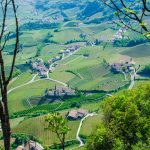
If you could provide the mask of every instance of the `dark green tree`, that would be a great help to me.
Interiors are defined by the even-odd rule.
[[[146,85],[142,85],[138,88],[130,91],[124,91],[107,99],[102,103],[101,107],[103,111],[103,119],[101,124],[97,127],[96,132],[92,135],[87,147],[90,150],[104,149],[107,150],[128,150],[145,149],[149,148],[150,142],[150,88],[150,83]]]

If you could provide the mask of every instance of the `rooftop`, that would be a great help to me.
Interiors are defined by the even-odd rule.
[[[88,111],[84,109],[80,109],[76,110],[73,110],[69,112],[67,117],[73,119],[77,119],[82,118],[88,114]]]

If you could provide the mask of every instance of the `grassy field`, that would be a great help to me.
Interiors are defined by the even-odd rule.
[[[136,80],[135,83],[134,88],[136,88],[141,85],[144,84],[145,84],[150,81],[150,79],[148,80]]]
[[[29,73],[30,72],[29,68],[24,68],[27,61],[35,57],[37,53],[37,48],[39,45],[43,45],[39,58],[42,58],[46,62],[53,57],[60,56],[58,53],[66,47],[66,43],[72,40],[74,44],[78,44],[82,45],[80,50],[66,59],[60,61],[54,71],[50,74],[50,78],[69,84],[73,88],[77,88],[80,90],[102,90],[109,91],[117,89],[129,83],[129,81],[124,81],[124,74],[115,74],[111,73],[110,68],[106,64],[112,65],[112,63],[119,62],[121,58],[127,56],[133,58],[137,65],[141,65],[143,68],[146,64],[150,64],[150,44],[144,44],[132,47],[114,47],[108,41],[113,38],[117,31],[114,25],[108,24],[90,24],[92,25],[85,24],[81,21],[76,21],[75,19],[76,15],[80,12],[78,7],[69,9],[65,9],[63,13],[65,13],[70,21],[61,23],[57,30],[53,29],[26,30],[21,31],[20,38],[20,45],[22,45],[22,50],[18,53],[15,66],[20,69],[22,73],[17,79],[10,83],[9,90],[16,87],[31,81],[34,75]],[[58,84],[58,83],[46,80],[39,80],[41,81],[34,82],[16,89],[10,93],[8,97],[9,109],[10,114],[23,112],[24,114],[36,113],[36,111],[56,111],[61,110],[61,113],[64,117],[70,107],[70,110],[76,108],[71,108],[73,103],[81,104],[81,108],[87,109],[90,112],[100,111],[100,103],[101,99],[98,99],[98,95],[93,98],[95,99],[85,100],[92,95],[85,96],[85,97],[69,99],[50,104],[37,106],[33,107],[28,99],[31,97],[35,97],[42,96],[47,88],[51,88]],[[40,117],[30,118],[26,119],[23,117],[11,119],[11,126],[13,130],[13,133],[24,133],[35,136],[40,139],[41,139],[44,145],[50,145],[59,141],[54,133],[45,130],[44,116]],[[51,12],[44,11],[44,13],[41,11],[36,13],[34,7],[24,0],[23,5],[19,4],[19,12],[25,12],[23,13],[18,13],[20,22],[20,27],[24,23],[38,21],[48,16],[51,21],[56,21],[53,16],[58,15],[58,19],[64,19],[58,9],[51,8]],[[89,136],[100,122],[102,117],[101,112],[97,115],[86,119],[83,124],[80,134],[85,136]],[[14,45],[14,38],[11,38],[7,43],[5,50],[4,60],[7,71],[9,71],[12,60],[12,55],[10,54]],[[76,133],[79,125],[79,121],[70,121],[68,126],[72,129],[67,136],[67,140],[71,140],[76,139]],[[85,46],[87,42],[75,43],[75,41],[81,41],[94,42],[96,39],[101,40],[101,44],[97,46]],[[14,29],[11,18],[8,21],[8,27],[11,31]],[[88,18],[89,21],[104,14],[98,12],[97,16],[92,16]],[[148,81],[135,81],[135,87],[146,82]],[[74,145],[66,149],[72,149],[79,146],[78,145]],[[136,38],[137,34],[133,34],[127,33],[135,38]],[[86,35],[85,39],[81,38],[81,33]],[[84,150],[85,147],[76,149]],[[40,79],[38,75],[35,79]],[[9,17],[13,14],[8,13]],[[104,45],[108,42],[106,48]],[[85,58],[85,54],[89,56]],[[102,92],[101,98],[104,96]]]
[[[87,47],[83,47],[75,54],[71,56],[66,59],[61,61],[54,71],[50,76],[55,79],[58,79],[66,83],[69,83],[73,88],[78,87],[78,89],[84,89],[88,90],[92,89],[109,90],[117,89],[119,87],[125,85],[124,79],[123,75],[115,75],[111,74],[110,69],[110,68],[106,66],[103,61],[104,60],[108,61],[106,62],[110,64],[111,64],[119,59],[119,58],[123,56],[118,53],[123,50],[121,49],[123,48],[115,48],[108,46],[104,51],[102,46],[91,46]],[[82,55],[87,54],[90,56],[86,58]],[[59,79],[60,75],[62,75],[61,78],[60,77]],[[111,57],[107,56],[111,55]]]
[[[60,85],[54,82],[45,80],[40,80],[42,81],[38,81],[22,87],[13,91],[14,92],[10,93],[8,98],[9,100],[9,108],[10,114],[15,112],[24,110],[28,108],[30,108],[30,107],[27,100],[29,98],[32,96],[39,96],[43,95],[44,91],[48,88],[51,88],[55,86],[56,85]]]
[[[73,105],[80,104],[78,105],[89,110],[89,112],[91,112],[99,110],[99,102],[104,99],[105,95],[105,93],[96,93],[98,94],[81,95],[81,96],[65,99],[62,100],[64,101],[59,101],[52,103],[40,105],[36,105],[35,107],[31,107],[27,109],[17,112],[16,112],[11,115],[20,116],[30,116],[32,114],[47,113],[52,112],[65,110],[73,108],[75,109],[75,106]],[[31,102],[30,104],[32,104]],[[34,106],[33,104],[32,106]]]
[[[30,79],[32,79],[34,75],[30,73],[25,73],[23,74],[22,74],[15,79],[15,80],[10,83],[9,87],[10,89],[21,85],[26,83],[30,81],[32,80]]]
[[[59,50],[63,50],[65,46],[61,45],[52,44],[48,45],[45,45],[47,46],[43,47],[40,58],[41,58],[45,61],[47,61],[51,59],[53,57],[55,57],[59,55],[57,54],[61,51]]]
[[[55,134],[49,131],[44,130],[44,129],[46,126],[44,122],[44,117],[46,116],[41,116],[39,117],[31,118],[23,120],[22,119],[24,118],[15,119],[11,121],[13,125],[13,133],[23,133],[27,134],[32,135],[38,138],[42,141],[43,145],[51,145],[51,144],[59,142],[58,139]],[[100,114],[97,115],[92,117],[87,118],[84,122],[82,127],[81,130],[80,134],[82,135],[89,136],[90,134],[96,126],[100,122],[101,118],[102,115]],[[79,124],[80,121],[69,121],[68,124],[71,130],[68,134],[66,138],[66,140],[72,140],[76,139],[76,134]],[[96,105],[98,108],[98,104],[92,104],[86,105],[86,104],[81,107],[90,111],[93,107],[94,110]],[[65,116],[69,110],[65,110],[67,111],[60,111],[61,115]],[[73,145],[73,147],[78,147],[78,145]],[[14,122],[16,121],[17,123]],[[36,121],[36,125],[35,123]],[[88,132],[87,130],[88,128]]]
[[[46,126],[44,122],[44,115],[43,117],[39,117],[27,119],[21,122],[17,127],[13,128],[13,133],[25,133],[31,135],[32,135],[38,138],[42,141],[44,145],[51,145],[55,143],[59,142],[59,141],[55,134],[49,131],[47,131],[44,129]],[[79,125],[79,121],[69,121],[68,124],[71,130],[68,134],[66,138],[66,140],[71,140],[76,139],[76,135],[77,129]],[[65,112],[60,113],[64,116],[68,113],[65,111]]]
[[[150,55],[150,45],[148,44],[142,44],[144,45],[139,45],[131,48],[122,53],[123,54],[128,55],[134,58],[145,57],[149,57]]]
[[[150,58],[149,60],[150,56],[150,45],[148,44],[144,44],[136,46],[123,50],[125,51],[121,52],[121,54],[130,56],[131,57],[135,60],[137,64],[144,65],[149,64],[150,62]]]
[[[81,32],[80,28],[69,28],[67,29],[63,29],[60,31],[55,33],[54,37],[51,38],[53,41],[61,43],[66,43],[67,41],[74,40],[82,40],[80,37]]]
[[[22,117],[13,119],[10,120],[11,128],[14,128],[19,125],[19,123],[23,121],[24,119],[24,117]]]
[[[80,135],[86,136],[90,136],[92,132],[94,132],[95,129],[98,124],[99,126],[99,122],[100,123],[102,118],[102,114],[100,112],[99,114],[92,117],[89,117],[85,120],[84,120],[80,133]]]
[[[98,102],[86,104],[81,105],[81,108],[88,110],[90,112],[95,112],[100,110],[100,105],[101,101]]]
[[[103,63],[103,59],[110,64],[118,61],[122,57],[127,55],[133,57],[134,60],[139,64],[145,65],[146,63],[150,62],[149,55],[149,44],[145,45],[141,45],[136,47],[130,48],[116,48],[109,45],[104,49],[102,45],[98,46],[84,46],[75,54],[71,56],[66,59],[61,61],[54,71],[54,72],[50,74],[51,78],[67,83],[72,87],[84,90],[91,90],[96,89],[101,90],[105,90],[107,91],[116,89],[128,83],[124,82],[124,76],[121,74],[111,74],[110,70]],[[41,81],[25,86],[18,89],[9,94],[9,101],[10,113],[19,111],[30,108],[27,102],[28,98],[32,96],[40,96],[46,88],[53,87],[55,83],[44,81]],[[98,36],[99,33],[103,32],[107,32],[107,29],[103,26],[98,25],[94,26],[75,28],[76,27],[71,28],[65,27],[59,32],[54,33],[53,31],[43,30],[43,32],[34,30],[23,33],[21,38],[25,38],[24,41],[27,42],[25,37],[32,35],[33,40],[36,41],[36,36],[39,41],[43,39],[47,34],[47,33],[51,32],[55,34],[53,38],[58,41],[63,42],[67,41],[69,37],[68,33],[74,32],[77,38],[82,31],[86,32],[92,36]],[[46,61],[53,57],[57,56],[60,50],[64,49],[64,45],[51,44],[43,47],[40,57]],[[17,55],[16,65],[21,65],[25,63],[28,59],[35,56],[36,52],[36,45],[31,47],[24,47],[23,51]],[[30,81],[33,76],[28,73],[26,73],[18,77],[18,79],[11,83],[9,88],[12,88],[24,83]],[[12,56],[5,54],[6,66],[10,66]],[[85,58],[83,55],[88,53],[89,57]]]

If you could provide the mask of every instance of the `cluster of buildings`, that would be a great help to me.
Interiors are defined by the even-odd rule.
[[[66,97],[69,96],[67,97],[74,96],[76,95],[76,91],[75,90],[68,87],[62,86],[55,86],[55,88],[54,89],[50,89],[46,90],[45,95],[45,97],[50,98]]]
[[[39,143],[34,141],[30,141],[32,140],[28,141],[25,145],[21,146],[23,145],[17,147],[17,149],[15,150],[44,150],[43,146]]]
[[[111,71],[115,73],[124,72],[129,72],[134,71],[135,67],[135,63],[136,64],[132,59],[132,58],[129,60],[127,60],[123,62],[117,63],[112,64],[111,67]]]
[[[129,29],[127,27],[123,27],[119,29],[112,40],[113,43],[115,40],[120,40],[124,38],[125,38],[124,35],[127,31]]]
[[[62,59],[62,56],[57,56],[53,58],[48,61],[49,65],[50,64],[54,63]]]
[[[34,61],[30,60],[29,63],[31,66],[32,71],[35,73],[39,73],[40,76],[44,78],[46,78],[48,73],[48,72],[52,72],[54,67],[58,64],[56,63],[61,60],[66,56],[71,54],[80,48],[80,45],[70,45],[72,46],[67,46],[65,49],[60,51],[59,53],[60,55],[53,58],[47,61],[49,62],[47,64],[49,65],[48,69],[45,65],[44,61],[41,59],[39,59],[39,58]]]
[[[60,54],[65,55],[67,55],[74,52],[80,48],[80,45],[70,45],[72,46],[68,46],[64,49],[66,50],[62,50],[58,53]]]
[[[41,59],[36,59],[33,63],[31,60],[30,64],[31,62],[31,67],[33,72],[35,73],[39,73],[40,76],[44,78],[48,77],[47,76],[48,70],[45,65],[43,60]]]
[[[88,111],[84,109],[80,109],[76,110],[70,110],[72,111],[68,112],[67,117],[68,120],[76,120],[80,119],[84,117],[88,114]]]
[[[80,45],[70,45],[72,46],[68,46],[63,50],[62,50],[59,52],[60,56],[57,56],[53,58],[48,61],[49,65],[50,65],[49,70],[51,73],[53,70],[53,66],[54,68],[56,64],[57,66],[57,62],[61,60],[66,56],[71,54],[80,48]]]

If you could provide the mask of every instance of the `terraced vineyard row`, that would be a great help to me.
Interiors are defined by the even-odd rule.
[[[22,116],[37,116],[43,114],[45,114],[51,112],[62,110],[68,109],[72,107],[76,107],[74,106],[75,102],[77,104],[82,104],[80,105],[87,103],[85,104],[89,103],[96,102],[104,98],[105,93],[97,93],[99,94],[95,94],[90,96],[81,96],[73,98],[67,99],[63,102],[52,103],[44,105],[40,105],[32,108],[17,112],[12,114],[11,117],[14,118]]]

